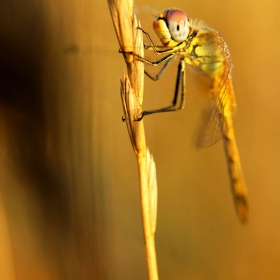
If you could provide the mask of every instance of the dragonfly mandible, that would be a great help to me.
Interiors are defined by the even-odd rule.
[[[156,61],[152,61],[134,54],[140,60],[147,64],[155,66],[161,65],[162,67],[158,74],[154,76],[145,71],[146,75],[150,78],[155,81],[160,78],[172,59],[176,57],[181,58],[178,66],[174,97],[171,105],[157,109],[143,111],[140,119],[147,115],[157,113],[175,111],[183,109],[185,103],[186,79],[185,74],[186,64],[210,77],[211,81],[211,88],[209,92],[209,96],[212,104],[209,108],[207,117],[201,129],[198,141],[198,146],[210,146],[214,144],[219,140],[223,138],[227,159],[232,191],[234,199],[236,211],[241,222],[244,223],[248,220],[248,202],[247,191],[240,162],[238,149],[236,143],[232,118],[232,113],[235,109],[236,105],[231,76],[231,63],[229,51],[226,43],[220,33],[211,28],[197,24],[188,18],[184,11],[172,8],[161,12],[153,23],[154,30],[163,45],[156,46],[147,32],[143,31],[150,45],[145,45],[145,49],[164,56],[160,59]]]

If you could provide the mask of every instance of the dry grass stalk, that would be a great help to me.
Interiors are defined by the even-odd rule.
[[[135,16],[133,16],[133,2],[128,0],[108,0],[109,6],[115,29],[121,49],[124,53],[124,57],[127,65],[128,72],[128,76],[124,73],[123,81],[121,83],[121,94],[123,105],[125,118],[132,145],[137,158],[140,186],[141,201],[142,219],[146,250],[146,255],[148,267],[149,279],[154,280],[158,279],[157,265],[154,236],[156,225],[157,199],[157,186],[155,162],[146,146],[144,127],[143,120],[139,121],[136,120],[141,116],[143,96],[144,76],[144,64],[133,57],[132,51],[143,57],[144,53],[142,31],[136,27],[140,26]]]

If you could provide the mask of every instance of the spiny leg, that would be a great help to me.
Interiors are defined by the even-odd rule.
[[[164,65],[160,70],[155,76],[153,76],[146,71],[146,70],[144,71],[147,76],[154,81],[156,81],[161,77],[163,73],[170,63],[174,57],[174,56],[172,57],[166,61]]]
[[[159,47],[154,44],[149,34],[140,27],[137,28],[139,29],[144,33],[151,45],[149,46],[148,47],[145,43],[144,46],[147,50],[148,49],[152,48],[155,53],[158,54],[163,54],[171,52],[173,52],[173,49],[171,48],[167,49],[165,47],[161,46]],[[161,48],[165,48],[165,49],[161,49]]]
[[[138,119],[139,121],[146,115],[148,115],[156,113],[168,112],[180,110],[184,108],[185,98],[185,63],[183,59],[179,62],[177,74],[175,91],[173,100],[171,105],[169,106],[158,109],[143,111],[140,118]],[[180,88],[180,81],[181,83],[181,98],[179,106],[177,108],[176,106],[178,98],[179,86]]]
[[[151,45],[151,46],[144,45],[147,50],[152,50],[157,54],[165,54],[169,53],[169,54],[158,60],[154,61],[152,61],[143,57],[139,55],[134,52],[126,52],[121,49],[120,48],[119,53],[126,53],[130,54],[134,56],[139,60],[149,65],[156,66],[160,65],[160,64],[165,62],[165,64],[156,76],[151,75],[146,71],[145,70],[145,74],[150,78],[155,81],[159,79],[166,68],[169,64],[173,57],[175,56],[176,52],[173,48],[166,49],[164,46],[155,46],[155,45],[150,37],[151,36],[140,27],[138,27],[146,36]]]
[[[157,66],[169,60],[175,56],[175,53],[169,54],[158,60],[154,61],[152,61],[141,56],[133,52],[125,52],[120,49],[119,52],[120,53],[127,53],[132,55],[138,59],[139,60],[149,65],[153,66]]]

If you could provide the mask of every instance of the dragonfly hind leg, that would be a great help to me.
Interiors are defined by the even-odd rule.
[[[152,110],[147,110],[142,112],[141,117],[137,120],[140,121],[144,116],[148,115],[158,113],[168,112],[180,110],[184,108],[185,100],[185,64],[184,60],[181,60],[178,66],[178,68],[176,82],[174,97],[171,105],[166,107],[161,108]],[[178,96],[180,84],[181,84],[181,99],[179,104],[177,107]]]

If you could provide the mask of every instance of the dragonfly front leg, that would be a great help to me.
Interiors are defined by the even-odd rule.
[[[153,42],[149,34],[140,27],[137,28],[139,29],[143,32],[150,44],[150,46],[149,46],[145,44],[144,43],[144,48],[147,50],[152,50],[157,54],[164,54],[169,53],[175,51],[171,48],[166,49],[166,47],[162,46],[156,46]]]

